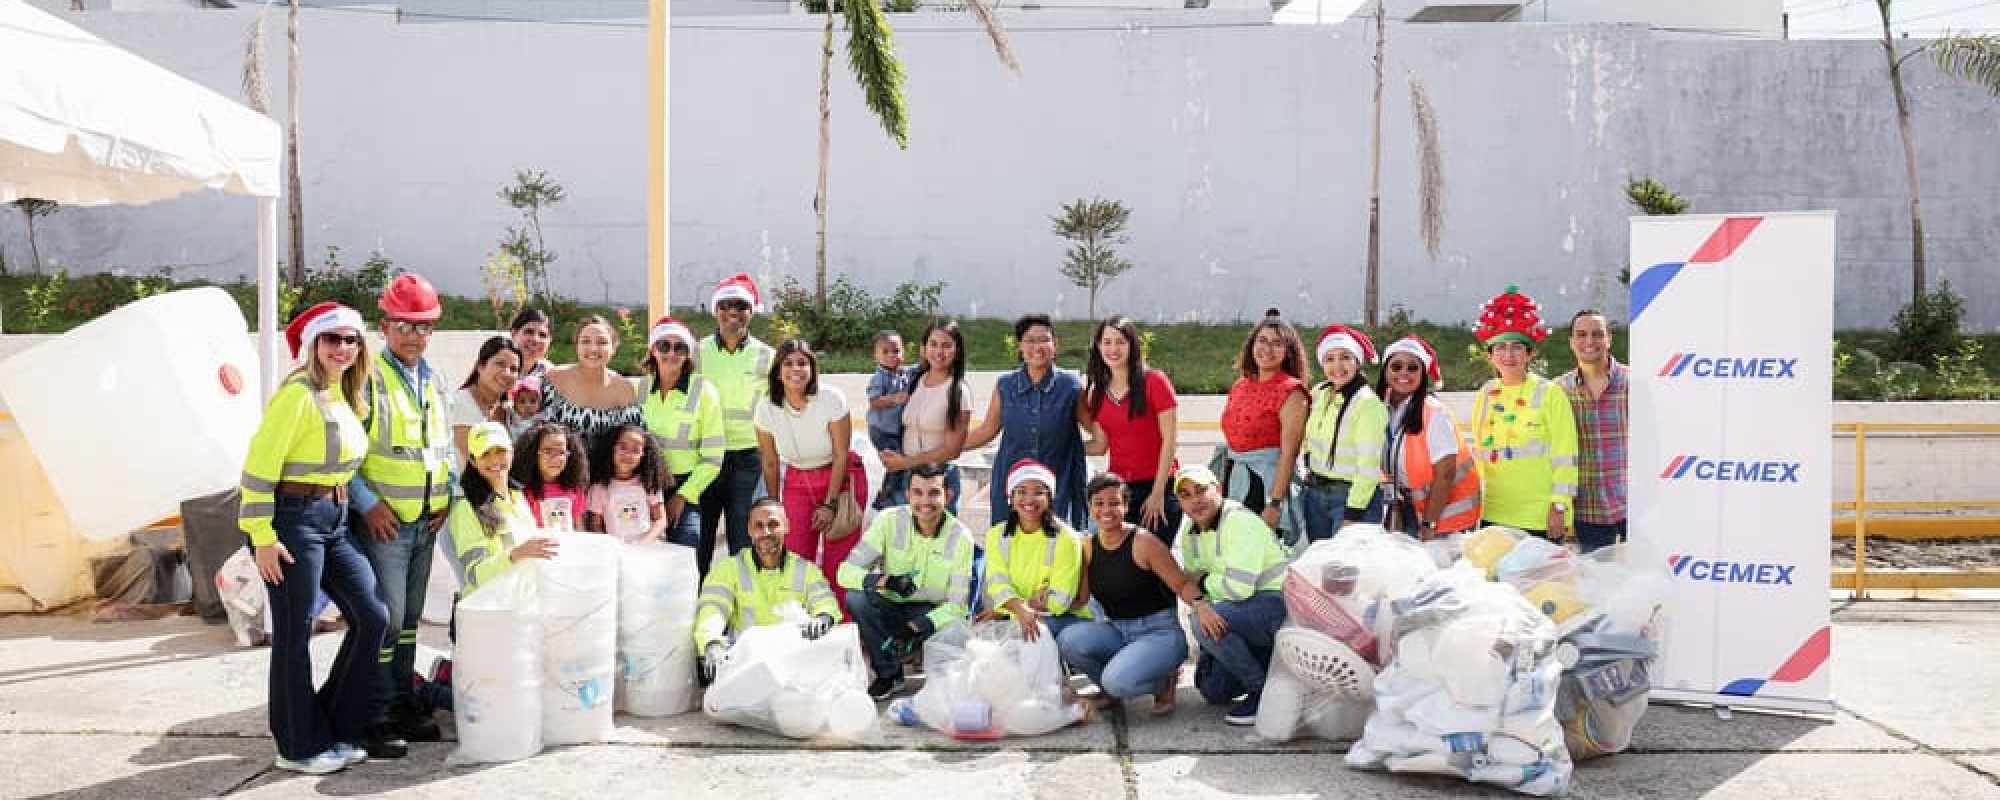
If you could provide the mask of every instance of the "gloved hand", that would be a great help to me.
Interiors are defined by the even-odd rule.
[[[808,640],[815,640],[826,634],[835,623],[833,618],[826,614],[818,614],[803,623],[801,629],[801,634]]]
[[[906,597],[914,593],[916,588],[914,580],[909,575],[893,575],[885,577],[878,582],[878,588],[882,591],[900,596]]]
[[[718,669],[725,656],[724,646],[719,642],[712,642],[705,648],[699,664],[701,681],[704,685],[713,683]]]
[[[922,615],[908,622],[907,626],[914,637],[920,641],[927,638],[936,632],[936,626],[928,615]]]

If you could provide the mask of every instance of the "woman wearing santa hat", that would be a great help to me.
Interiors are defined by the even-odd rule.
[[[304,358],[271,398],[249,446],[242,476],[239,524],[249,539],[268,592],[273,630],[268,686],[269,724],[278,750],[277,769],[322,775],[368,759],[371,748],[380,745],[387,757],[401,756],[367,729],[384,674],[375,662],[387,625],[387,608],[377,594],[373,569],[347,536],[347,487],[368,448],[368,436],[360,421],[368,412],[363,391],[368,355],[363,317],[351,308],[325,301],[302,312],[285,330],[293,358]],[[350,626],[322,688],[314,692],[310,647],[317,595],[324,589]]]
[[[1429,343],[1416,335],[1407,335],[1386,348],[1375,391],[1389,404],[1387,438],[1382,467],[1387,479],[1385,527],[1423,539],[1470,530],[1478,525],[1481,506],[1480,480],[1474,459],[1461,438],[1451,412],[1432,392],[1443,384],[1438,357]]]
[[[1336,323],[1323,329],[1316,345],[1316,355],[1327,379],[1313,388],[1303,439],[1304,486],[1300,494],[1306,537],[1312,541],[1327,539],[1346,522],[1380,522],[1383,507],[1377,492],[1381,477],[1380,460],[1387,421],[1387,407],[1369,386],[1363,369],[1376,358],[1373,344],[1364,332]]]
[[[1498,376],[1483,384],[1476,399],[1472,428],[1473,448],[1483,486],[1483,520],[1488,524],[1512,527],[1555,541],[1566,539],[1571,502],[1576,492],[1578,441],[1572,410],[1564,389],[1528,369],[1537,344],[1546,337],[1535,302],[1512,286],[1485,305],[1475,332]]]
[[[650,329],[645,367],[648,377],[641,390],[645,427],[658,439],[669,471],[674,475],[675,491],[666,499],[667,540],[696,548],[700,538],[700,497],[720,473],[725,451],[725,434],[720,397],[707,379],[694,374],[693,354],[699,343],[689,327],[669,316],[661,316]]]

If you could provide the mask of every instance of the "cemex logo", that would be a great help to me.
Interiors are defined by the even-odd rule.
[[[1671,554],[1668,559],[1671,570],[1675,576],[1701,582],[1742,583],[1765,585],[1792,585],[1795,565],[1767,563],[1734,562],[1699,558],[1689,554]]]
[[[1689,480],[1719,482],[1769,483],[1798,483],[1801,463],[1794,461],[1746,461],[1723,459],[1709,459],[1687,453],[1674,458],[1660,474],[1662,480]]]
[[[1703,379],[1734,379],[1769,380],[1796,379],[1797,358],[1742,356],[1707,356],[1694,352],[1674,352],[1656,374],[1660,377],[1681,377]]]

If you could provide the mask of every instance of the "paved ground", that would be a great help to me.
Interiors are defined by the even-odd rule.
[[[1358,773],[1340,765],[1343,744],[1316,740],[1278,745],[1224,724],[1185,687],[1179,712],[1162,719],[1115,713],[1051,735],[982,745],[957,742],[926,732],[892,728],[869,746],[819,747],[710,723],[696,713],[651,721],[621,716],[613,742],[552,749],[531,760],[500,766],[447,768],[450,743],[418,745],[408,760],[365,764],[335,776],[309,778],[274,772],[264,720],[265,651],[235,649],[226,629],[183,618],[147,622],[91,623],[72,617],[0,617],[0,797],[283,797],[333,795],[568,797],[606,793],[683,798],[844,797],[1258,798],[1512,796],[1443,779]],[[1671,798],[2000,798],[2000,704],[1987,692],[2000,681],[1994,638],[2000,602],[1878,602],[1834,605],[1833,683],[1840,711],[1830,720],[1741,712],[1726,722],[1707,709],[1655,705],[1640,726],[1634,751],[1580,766],[1573,796]],[[332,633],[314,642],[322,662],[339,643]],[[442,630],[427,629],[426,645],[441,641]]]

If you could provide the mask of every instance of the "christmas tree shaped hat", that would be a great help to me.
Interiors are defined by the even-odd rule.
[[[1541,323],[1536,302],[1510,284],[1504,292],[1486,303],[1482,309],[1474,335],[1482,346],[1488,348],[1502,341],[1518,341],[1534,349],[1550,332]]]

